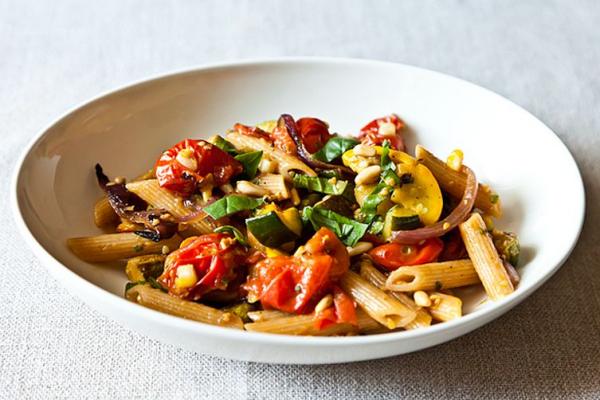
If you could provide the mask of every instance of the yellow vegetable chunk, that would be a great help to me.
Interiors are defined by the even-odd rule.
[[[442,211],[443,202],[442,193],[436,180],[430,170],[422,164],[416,164],[410,172],[413,177],[413,182],[404,184],[400,187],[396,187],[393,192],[391,198],[392,202],[399,204],[414,211],[420,218],[424,225],[431,225],[438,221]]]

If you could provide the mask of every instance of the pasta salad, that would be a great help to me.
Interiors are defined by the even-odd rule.
[[[109,178],[98,163],[95,168],[97,181],[104,194],[94,207],[94,223],[108,233],[68,239],[67,246],[83,261],[98,263],[122,261],[129,282],[124,289],[126,298],[141,305],[187,319],[236,329],[283,334],[320,336],[370,334],[421,328],[462,317],[463,309],[458,288],[481,284],[490,300],[498,300],[512,293],[520,280],[516,268],[520,250],[516,235],[494,228],[494,220],[502,216],[500,199],[489,186],[478,183],[474,172],[463,163],[463,152],[454,149],[444,162],[419,144],[410,156],[403,141],[404,122],[394,114],[370,121],[354,137],[334,134],[327,123],[317,118],[295,118],[285,113],[279,119],[252,126],[235,124],[233,128],[208,140],[185,139],[162,153],[149,171],[129,181],[122,177]]]

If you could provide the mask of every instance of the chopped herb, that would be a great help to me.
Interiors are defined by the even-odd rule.
[[[334,195],[343,195],[349,185],[348,181],[338,179],[334,177],[330,178],[318,177],[312,177],[300,174],[294,174],[293,181],[294,187],[305,189],[315,192]]]
[[[230,225],[225,225],[219,227],[215,229],[214,233],[229,233],[233,235],[234,237],[242,246],[249,247],[249,245],[246,239],[242,233],[236,228]]]
[[[146,282],[144,281],[139,281],[137,282],[127,282],[126,286],[125,287],[125,293],[126,293],[132,288],[140,284],[142,284]]]
[[[346,246],[354,246],[364,235],[370,225],[365,224],[323,208],[307,207],[303,209],[303,220],[310,222],[315,230],[317,230],[322,227],[326,227],[332,230]]]
[[[334,136],[316,153],[312,156],[318,160],[326,162],[331,162],[338,158],[346,151],[351,149],[356,146],[359,142],[352,138],[338,136]]]
[[[152,287],[156,289],[159,289],[164,292],[168,292],[167,291],[156,279],[152,277],[148,277],[146,282]]]
[[[228,195],[203,208],[203,210],[214,219],[218,219],[244,210],[252,210],[261,206],[265,201],[261,198],[255,198],[242,195]]]
[[[240,162],[243,165],[244,171],[243,173],[247,179],[252,179],[255,177],[258,167],[262,157],[262,151],[255,151],[236,155],[234,158]]]

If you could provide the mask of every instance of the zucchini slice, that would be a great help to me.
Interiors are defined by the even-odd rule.
[[[419,228],[423,226],[419,215],[410,209],[398,206],[393,206],[386,214],[382,234],[385,240],[387,240],[391,237],[392,231],[403,230],[411,230]]]
[[[247,228],[257,240],[259,242],[265,246],[274,248],[282,246],[283,244],[291,242],[298,238],[298,235],[283,222],[275,211],[269,211],[271,212],[246,219],[246,224]]]

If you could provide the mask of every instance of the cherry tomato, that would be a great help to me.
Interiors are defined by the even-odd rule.
[[[439,257],[439,261],[446,261],[462,259],[468,257],[466,249],[463,242],[462,238],[458,229],[453,229],[442,237],[442,239],[444,242],[444,248]]]
[[[155,166],[156,176],[161,187],[168,189],[186,197],[194,192],[197,184],[203,181],[211,173],[214,185],[221,185],[228,182],[232,176],[239,174],[243,171],[243,166],[229,154],[208,142],[201,140],[186,139],[180,142],[162,154]]]
[[[244,286],[249,293],[249,297],[259,299],[264,308],[272,308],[292,313],[303,313],[309,311],[311,307],[327,293],[333,282],[349,269],[349,257],[345,248],[333,232],[326,228],[321,228],[309,241],[305,247],[306,251],[301,255],[292,257],[282,256],[261,260],[252,269],[252,273]]]
[[[376,119],[370,122],[361,129],[359,136],[361,143],[369,145],[382,145],[385,140],[388,140],[392,149],[403,151],[405,150],[404,140],[401,132],[406,124],[402,121],[397,115],[394,114]],[[394,125],[395,129],[395,135],[382,135],[380,132],[380,126],[384,123],[390,123]]]
[[[303,144],[310,153],[315,153],[321,149],[327,142],[331,138],[331,134],[329,133],[328,126],[325,122],[315,118],[302,118],[296,121],[298,132]]]
[[[321,311],[315,315],[315,327],[318,329],[323,329],[334,323],[346,323],[354,325],[357,325],[356,306],[353,300],[340,288],[336,285],[334,285],[332,290],[333,298],[333,306]]]
[[[251,136],[264,139],[272,143],[272,139],[269,134],[269,133],[257,127],[249,126],[238,123],[236,123],[233,128],[237,132],[244,135]]]
[[[158,280],[173,295],[191,300],[198,300],[203,294],[216,289],[226,289],[229,282],[236,277],[236,267],[244,264],[246,257],[246,251],[229,234],[208,234],[183,242],[184,246],[170,254],[165,262],[165,270]],[[181,268],[185,269],[185,276]]]
[[[294,141],[284,126],[277,126],[271,134],[271,138],[273,141],[274,147],[290,155],[296,156],[297,152],[297,147]]]
[[[418,265],[436,261],[443,248],[443,242],[438,238],[432,238],[424,241],[424,243],[416,245],[410,245],[395,243],[390,243],[379,246],[369,251],[369,254],[375,263],[391,271],[395,270],[402,266]]]

